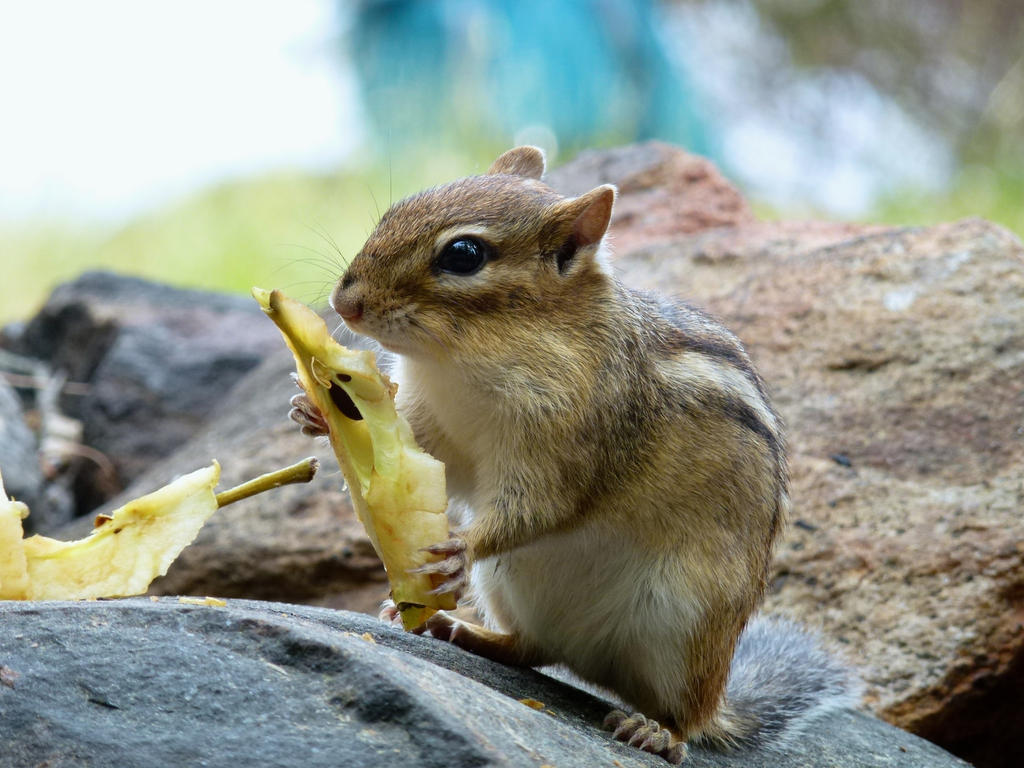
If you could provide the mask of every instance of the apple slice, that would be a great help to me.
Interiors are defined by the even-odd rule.
[[[23,540],[30,580],[29,599],[40,600],[127,596],[144,593],[155,578],[166,573],[167,569],[184,547],[191,543],[203,525],[219,507],[213,490],[220,477],[220,466],[214,461],[211,466],[192,472],[149,494],[120,507],[109,518],[101,517],[98,525],[89,536],[76,541],[64,542],[36,535]]]
[[[448,536],[444,466],[416,445],[409,423],[395,410],[394,397],[397,387],[377,370],[373,353],[347,349],[331,338],[324,320],[309,308],[277,291],[254,288],[252,292],[265,313],[277,324],[295,358],[300,384],[327,421],[330,442],[349,488],[353,506],[387,572],[394,598],[406,629],[418,627],[439,609],[454,609],[455,596],[430,594],[439,583],[437,576],[410,573],[411,569],[441,558],[422,551],[424,547],[444,541]]]
[[[267,474],[220,494],[213,493],[221,472],[217,462],[179,478],[157,490],[96,519],[96,528],[86,537],[73,541],[62,541],[37,535],[23,539],[22,519],[29,513],[25,504],[8,499],[0,481],[0,599],[21,600],[62,600],[125,596],[144,593],[155,578],[164,574],[182,550],[192,542],[203,525],[219,507],[287,483],[310,481],[319,465],[315,458],[309,458],[290,467]]]

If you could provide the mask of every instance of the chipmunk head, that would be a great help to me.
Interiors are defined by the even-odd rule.
[[[436,356],[468,349],[477,351],[507,341],[510,334],[554,321],[587,297],[608,289],[608,276],[598,254],[610,220],[616,189],[606,184],[576,198],[564,198],[539,180],[544,171],[543,153],[535,147],[519,147],[501,155],[484,175],[464,178],[423,192],[396,203],[386,212],[331,294],[331,304],[353,330],[374,338],[387,348],[403,354]]]

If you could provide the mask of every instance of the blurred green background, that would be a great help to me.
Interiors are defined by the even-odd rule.
[[[420,188],[484,169],[499,152],[517,142],[539,143],[559,165],[582,149],[658,137],[712,157],[767,217],[821,217],[915,225],[980,215],[1024,234],[1024,4],[1011,0],[859,0],[564,0],[407,0],[136,3],[99,0],[81,7],[74,3],[5,4],[0,10],[0,92],[6,116],[0,124],[0,324],[30,316],[56,282],[100,266],[186,285],[244,292],[253,284],[279,286],[310,302],[320,301],[388,203]]]

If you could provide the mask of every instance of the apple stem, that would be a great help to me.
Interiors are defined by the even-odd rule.
[[[319,460],[314,457],[309,457],[293,465],[260,476],[228,490],[216,494],[216,498],[219,508],[246,498],[283,485],[310,482],[315,475],[319,467]]]

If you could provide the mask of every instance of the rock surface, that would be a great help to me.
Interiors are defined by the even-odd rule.
[[[183,443],[208,421],[226,391],[281,343],[275,329],[267,328],[255,303],[244,297],[181,289],[105,272],[91,272],[58,287],[17,339],[18,352],[44,360],[55,369],[66,371],[71,381],[90,385],[84,397],[64,397],[63,410],[84,423],[84,443],[113,463],[121,488],[135,478],[149,465]],[[111,493],[87,476],[79,481],[81,513],[101,503]]]
[[[598,726],[609,705],[535,671],[497,665],[435,640],[407,634],[363,616],[292,605],[232,601],[225,607],[187,606],[170,599],[69,603],[0,603],[0,727],[3,731],[5,765],[127,767],[173,765],[379,768],[412,765],[451,768],[486,766],[664,768],[664,761],[612,741]],[[964,764],[933,745],[862,714],[843,710],[824,717],[786,753],[746,752],[725,755],[694,749],[687,764],[695,768],[730,767],[955,768]],[[540,710],[521,702],[532,699]]]

